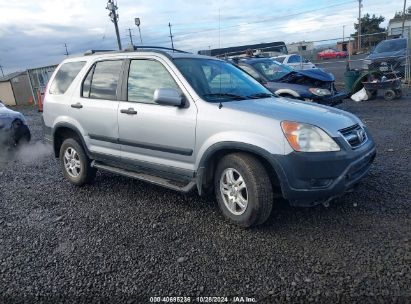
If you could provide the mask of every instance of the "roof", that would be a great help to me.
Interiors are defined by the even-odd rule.
[[[4,76],[5,77],[0,77],[0,82],[3,82],[8,81],[14,78],[19,76],[19,75],[27,73],[24,71],[25,72],[21,71],[17,71],[19,72],[14,72]]]
[[[398,22],[402,23],[404,19],[402,15],[401,17],[396,17],[389,20],[389,24],[396,23]],[[411,20],[411,16],[410,14],[406,14],[405,16],[405,20]]]
[[[70,61],[83,60],[86,58],[96,58],[101,59],[109,57],[112,58],[118,57],[122,57],[125,55],[139,54],[144,55],[150,55],[157,54],[165,56],[170,59],[183,58],[205,58],[209,59],[209,56],[199,55],[191,53],[179,51],[178,50],[174,51],[171,49],[163,49],[154,47],[150,48],[149,46],[145,48],[137,48],[133,51],[134,50],[118,51],[112,51],[106,50],[100,51],[90,50],[92,51],[87,51],[85,55],[82,55],[70,57],[64,60],[64,62]]]

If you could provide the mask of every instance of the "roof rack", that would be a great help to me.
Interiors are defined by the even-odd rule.
[[[142,49],[146,49],[161,50],[170,51],[180,53],[190,53],[188,52],[176,49],[164,47],[154,46],[137,46],[129,45],[124,51],[128,52],[132,51],[136,51]]]
[[[89,49],[91,50],[87,50],[84,54],[84,56],[91,55],[98,53],[104,53],[111,52],[115,52],[115,50],[97,50]]]

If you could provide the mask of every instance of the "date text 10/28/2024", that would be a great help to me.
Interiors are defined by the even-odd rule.
[[[255,303],[257,302],[255,298],[251,297],[236,296],[232,297],[209,297],[205,296],[201,297],[189,297],[191,296],[185,297],[186,296],[180,297],[163,297],[159,296],[157,297],[150,297],[149,299],[150,303]]]

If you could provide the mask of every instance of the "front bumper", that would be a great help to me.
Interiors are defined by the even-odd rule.
[[[342,103],[343,100],[348,97],[348,94],[344,92],[340,92],[335,94],[334,95],[322,97],[315,97],[313,100],[313,101],[323,105],[334,106]]]
[[[322,203],[339,196],[354,188],[367,173],[376,155],[375,145],[370,135],[367,133],[368,137],[367,141],[360,147],[353,149],[341,138],[334,138],[342,148],[340,152],[307,153],[293,152],[287,155],[272,157],[272,164],[276,171],[279,178],[283,195],[293,206],[302,206],[307,207]]]

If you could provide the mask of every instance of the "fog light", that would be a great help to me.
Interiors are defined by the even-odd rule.
[[[316,188],[322,188],[326,187],[330,185],[332,181],[332,179],[311,179],[310,182],[311,187]]]

